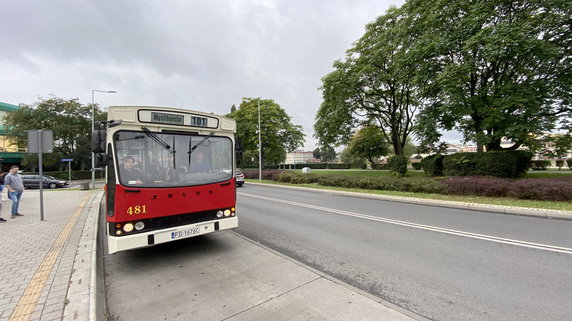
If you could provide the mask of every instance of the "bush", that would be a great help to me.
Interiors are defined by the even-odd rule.
[[[262,174],[262,179],[269,180],[277,180],[276,178],[279,174],[283,172],[284,171],[278,170],[263,170],[261,174]],[[259,177],[259,171],[257,170],[244,170],[242,171],[246,179],[258,179]]]
[[[371,164],[371,168],[377,170],[389,170],[390,168],[389,164],[385,163],[381,163],[377,164]]]
[[[421,170],[422,168],[422,164],[419,162],[415,162],[417,163],[411,163],[411,166],[416,170]]]
[[[349,169],[351,168],[351,164],[347,163],[327,163],[325,164],[327,169]]]
[[[567,158],[566,163],[570,170],[572,170],[572,159],[568,159]]]
[[[506,178],[515,178],[520,177],[525,174],[529,166],[532,154],[530,152],[522,151],[491,151],[493,152],[477,153],[475,160],[475,171],[473,175],[478,175],[499,177]]]
[[[404,176],[406,174],[407,170],[408,158],[404,156],[397,155],[390,157],[388,160],[388,164],[392,172],[400,176]]]
[[[543,200],[548,201],[572,201],[572,177],[567,177],[565,178],[548,179],[546,178],[533,178],[517,180],[512,185],[508,195],[514,197],[521,199]]]
[[[443,160],[443,174],[447,176],[490,176],[506,178],[516,178],[525,174],[530,162],[531,153],[526,151],[514,151],[494,151],[483,153],[458,153],[446,156]]]
[[[512,181],[510,179],[502,178],[478,176],[467,176],[463,177],[453,177],[442,180],[441,183],[446,186],[446,193],[458,195],[469,195],[493,197],[499,197],[506,196],[509,190]]]
[[[444,155],[439,154],[435,154],[424,158],[421,162],[422,168],[427,176],[442,176],[443,174],[443,165],[442,160],[443,162]]]
[[[551,164],[552,163],[548,160],[535,160],[531,161],[531,168],[534,170],[546,170]]]
[[[443,174],[446,176],[463,176],[476,175],[475,173],[477,153],[457,153],[450,155],[446,155],[443,160]]]
[[[561,159],[559,159],[555,161],[556,166],[556,168],[557,166],[560,171],[561,169],[564,165],[564,163],[565,161]]]

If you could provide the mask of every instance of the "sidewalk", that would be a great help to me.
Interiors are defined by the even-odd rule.
[[[0,224],[0,320],[62,320],[64,309],[69,302],[70,276],[73,282],[76,262],[85,245],[81,243],[83,228],[87,227],[86,222],[90,213],[95,215],[100,192],[60,189],[43,191],[44,222],[40,220],[40,190],[25,190],[20,205],[20,211],[24,216],[11,219],[10,211],[11,201],[4,201],[1,216],[8,221]],[[83,238],[84,242],[94,238],[95,234]],[[87,316],[76,316],[78,320],[86,320]],[[92,218],[90,225],[96,223]],[[81,281],[89,282],[89,278]]]

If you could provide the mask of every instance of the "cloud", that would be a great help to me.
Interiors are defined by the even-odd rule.
[[[175,106],[223,114],[228,113],[232,104],[239,104],[242,97],[259,97],[276,100],[293,119],[293,123],[303,126],[307,140],[305,149],[312,150],[316,141],[312,138],[314,118],[321,102],[320,79],[332,70],[332,61],[342,58],[346,49],[363,34],[365,25],[383,13],[391,4],[400,5],[402,1],[357,0],[353,1],[252,0],[188,1],[139,1],[37,0],[4,2],[3,18],[0,22],[0,36],[11,49],[0,52],[0,80],[4,84],[0,89],[0,102],[31,104],[51,94],[64,98],[79,98],[82,103],[91,103],[91,89],[116,90],[116,95],[96,93],[95,100],[101,105],[144,105]]]

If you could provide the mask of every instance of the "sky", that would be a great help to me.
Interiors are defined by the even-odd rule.
[[[117,105],[167,106],[210,112],[222,115],[229,113],[232,105],[239,105],[243,97],[258,97],[275,100],[292,118],[292,124],[303,126],[306,142],[303,149],[309,151],[316,147],[313,126],[321,101],[321,78],[333,70],[332,65],[335,60],[343,58],[347,49],[365,33],[365,25],[384,13],[391,5],[400,6],[404,0],[214,0],[209,1],[187,0],[36,0],[24,1],[0,0],[3,15],[0,21],[0,39],[4,49],[0,53],[0,101],[11,104],[33,104],[51,95],[66,99],[77,98],[83,104],[91,103],[93,90],[114,90],[115,94],[94,92],[94,101],[102,107]]]

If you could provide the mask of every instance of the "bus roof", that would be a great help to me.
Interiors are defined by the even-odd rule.
[[[182,127],[206,130],[216,130],[236,132],[236,122],[232,119],[210,113],[180,108],[152,106],[110,106],[108,110],[108,120],[120,120],[127,125],[128,124],[152,125],[168,127]]]

